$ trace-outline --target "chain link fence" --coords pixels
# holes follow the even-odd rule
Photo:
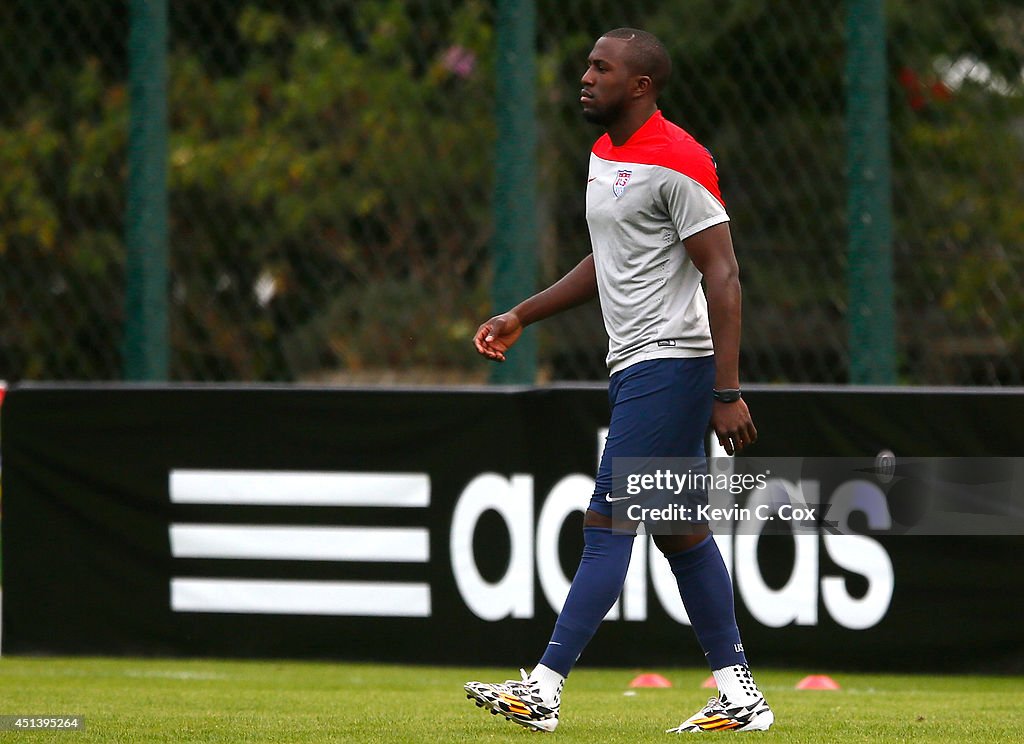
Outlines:
[[[269,0],[175,0],[169,4],[170,375],[177,381],[483,382],[490,370],[471,348],[471,333],[490,313],[496,96],[501,96],[503,71],[495,68],[495,9],[491,0],[297,0],[284,6]],[[540,142],[537,166],[539,288],[558,278],[589,251],[583,197],[589,147],[598,132],[580,118],[576,94],[588,51],[601,31],[624,25],[646,27],[667,42],[677,69],[661,103],[666,114],[711,148],[718,162],[744,278],[744,380],[752,382],[845,382],[849,380],[844,55],[845,4],[806,0],[668,1],[537,0],[537,105]],[[887,1],[886,7],[893,186],[895,315],[900,383],[1005,385],[1024,383],[1024,3],[992,0]],[[129,3],[94,0],[12,0],[0,6],[0,286],[0,378],[106,380],[122,377]],[[538,380],[603,379],[605,344],[598,308],[591,304],[539,325]]]

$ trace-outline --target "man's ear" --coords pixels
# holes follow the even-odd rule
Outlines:
[[[634,96],[638,98],[648,94],[653,88],[653,82],[650,76],[643,75],[635,77],[634,81]]]

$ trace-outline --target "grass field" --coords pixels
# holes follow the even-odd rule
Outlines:
[[[557,742],[667,741],[673,738],[662,732],[694,712],[709,694],[699,686],[708,673],[695,669],[643,670],[660,672],[675,684],[673,689],[641,689],[634,695],[624,695],[637,670],[577,669],[564,693],[560,728],[553,734],[535,734],[485,712],[466,700],[460,686],[467,679],[504,680],[511,670],[279,662],[0,657],[0,715],[85,715],[85,732],[0,732],[0,741],[123,742],[523,742],[548,737]],[[1024,742],[1024,677],[834,675],[842,691],[796,691],[793,686],[806,672],[758,670],[758,679],[776,713],[777,723],[770,732],[704,734],[708,736],[779,742]]]

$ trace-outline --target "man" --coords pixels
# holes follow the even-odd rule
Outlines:
[[[532,674],[500,684],[466,683],[469,699],[516,723],[535,730],[553,731],[558,723],[561,690],[567,675],[622,589],[635,535],[612,526],[612,463],[616,457],[705,457],[704,436],[709,422],[729,455],[756,441],[757,434],[740,391],[738,366],[741,310],[738,270],[712,156],[687,133],[663,118],[656,102],[672,70],[668,53],[658,39],[647,32],[626,28],[613,30],[598,39],[588,59],[580,100],[585,118],[607,130],[592,150],[586,196],[592,253],[552,286],[482,324],[473,339],[479,354],[501,362],[525,326],[599,296],[609,342],[611,422],[591,501],[584,522],[584,553],[547,648]],[[720,553],[705,524],[692,524],[686,533],[652,536],[671,566],[693,628],[711,666],[720,695],[672,731],[766,730],[775,719],[749,671],[735,620],[732,584]]]

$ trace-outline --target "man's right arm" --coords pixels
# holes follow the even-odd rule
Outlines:
[[[474,337],[474,344],[478,352],[494,361],[504,361],[506,352],[517,340],[526,326],[589,301],[597,295],[597,283],[593,255],[591,253],[553,285],[525,300],[509,311],[493,317],[480,326]]]

